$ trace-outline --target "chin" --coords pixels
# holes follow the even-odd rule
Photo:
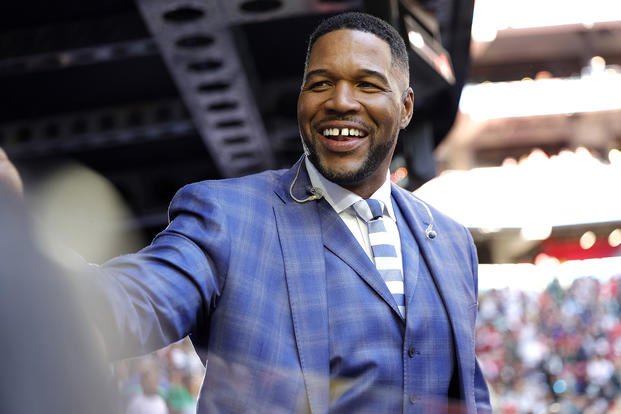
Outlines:
[[[359,184],[363,181],[370,175],[362,165],[361,167],[348,169],[345,170],[341,169],[332,169],[318,168],[324,177],[333,182],[341,186],[345,187]]]

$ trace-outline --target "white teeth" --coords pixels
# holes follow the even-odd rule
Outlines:
[[[335,128],[327,128],[322,131],[324,136],[328,137],[329,136],[340,136],[338,135],[345,136],[362,136],[363,132],[359,130],[351,128],[341,128],[343,129]]]

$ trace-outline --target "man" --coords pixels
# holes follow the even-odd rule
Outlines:
[[[168,227],[139,253],[116,258],[96,269],[94,281],[117,319],[113,327],[100,320],[109,351],[116,357],[144,353],[190,335],[200,355],[208,361],[198,412],[311,413],[489,412],[489,395],[474,353],[474,329],[477,301],[477,260],[472,240],[467,230],[388,181],[388,169],[400,130],[406,127],[412,117],[414,94],[409,86],[407,54],[402,38],[388,23],[362,13],[347,13],[325,20],[311,36],[298,108],[299,127],[306,153],[290,170],[265,172],[243,178],[195,183],[181,189],[171,202]],[[385,216],[359,217],[352,204],[365,198],[383,200]],[[383,246],[394,258],[379,257],[375,232],[366,221],[382,220]],[[385,272],[384,262],[394,267]]]

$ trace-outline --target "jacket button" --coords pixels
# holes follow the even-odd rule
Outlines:
[[[411,359],[412,358],[416,355],[416,351],[414,347],[410,347],[408,350],[408,355]]]
[[[415,403],[417,400],[417,396],[414,394],[412,394],[409,396],[409,400],[410,404],[415,404]]]

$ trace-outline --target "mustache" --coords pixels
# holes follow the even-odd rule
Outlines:
[[[368,131],[372,129],[366,122],[354,116],[344,115],[333,115],[331,116],[327,116],[320,119],[313,123],[315,127],[328,123],[333,122],[345,122],[358,125],[363,129]]]
[[[366,124],[365,123],[356,117],[347,115],[334,115],[330,116],[322,117],[321,122],[341,121],[357,123],[362,125]]]

